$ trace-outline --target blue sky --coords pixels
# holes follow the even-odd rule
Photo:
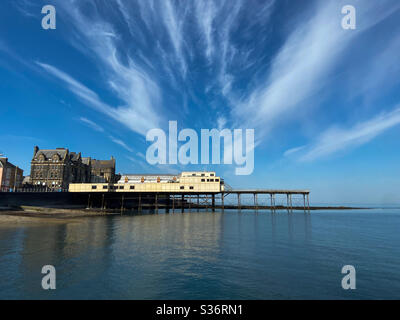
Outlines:
[[[6,0],[0,3],[0,150],[28,174],[34,145],[44,148],[67,147],[71,150],[99,159],[117,158],[117,171],[122,173],[151,172],[171,172],[192,169],[215,169],[231,186],[263,188],[309,188],[313,202],[394,204],[400,202],[400,62],[400,4],[397,0],[385,1],[310,1],[211,0],[187,1],[158,0],[50,1]],[[144,156],[150,144],[145,138],[147,131],[153,128],[167,129],[169,120],[178,120],[178,129],[254,128],[256,141],[254,171],[251,176],[236,176],[232,165],[199,165],[195,166],[149,165]],[[41,26],[41,7],[47,4],[53,4],[57,11],[57,30],[43,30]],[[341,26],[341,7],[350,4],[356,8],[357,25],[355,30],[344,30]]]

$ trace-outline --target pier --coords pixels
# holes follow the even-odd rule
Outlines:
[[[309,198],[310,191],[306,190],[229,190],[211,193],[207,192],[200,193],[184,192],[169,193],[155,192],[136,193],[126,192],[111,193],[107,192],[101,193],[96,192],[80,194],[80,196],[86,197],[87,202],[86,204],[87,208],[99,208],[103,210],[110,209],[116,209],[122,212],[133,210],[140,212],[144,210],[151,210],[157,213],[161,209],[165,209],[166,213],[178,211],[184,212],[187,209],[204,209],[214,211],[217,209],[257,210],[268,209],[275,211],[281,209],[310,211]],[[301,204],[293,205],[293,197],[297,195],[301,196]],[[243,203],[243,195],[250,195],[252,198],[252,203]],[[278,195],[284,196],[285,204],[277,204],[276,199]],[[226,202],[228,196],[236,197],[235,201]]]
[[[295,210],[310,210],[309,198],[310,190],[266,189],[234,189],[213,171],[185,171],[178,174],[130,174],[122,175],[118,182],[112,182],[70,183],[68,189],[34,187],[33,190],[25,189],[8,193],[0,192],[0,204],[21,205],[44,205],[57,204],[61,206],[76,205],[89,209],[112,210],[118,210],[122,213],[131,210],[136,211],[149,210],[157,212],[164,208],[166,212],[178,210],[184,212],[185,209],[204,209],[214,211],[218,209],[236,209],[241,210],[249,209],[253,210],[264,209],[276,210],[280,209]]]
[[[303,200],[303,210],[310,210],[309,200],[310,190],[282,190],[260,189],[243,189],[241,190],[229,189],[222,192],[221,191],[222,207],[223,208],[225,207],[224,202],[224,198],[228,195],[232,194],[237,196],[237,209],[245,208],[243,209],[261,209],[270,208],[274,209],[277,208],[276,199],[276,195],[281,195],[286,196],[286,208],[293,210],[294,208],[298,209],[298,206],[293,206],[293,195],[298,195],[302,196]],[[253,206],[246,205],[242,206],[241,199],[241,195],[253,195]],[[258,200],[260,195],[265,195],[269,196],[269,203],[264,204]],[[278,206],[281,208],[285,206]]]
[[[111,208],[120,208],[122,212],[132,209],[136,210],[140,212],[146,209],[157,211],[164,208],[166,212],[179,210],[183,213],[185,209],[204,209],[214,211],[217,209],[262,210],[269,209],[274,211],[279,209],[294,210],[310,210],[309,197],[311,191],[305,190],[285,190],[257,189],[236,190],[232,189],[219,192],[207,193],[209,192],[199,193],[186,192],[166,193],[159,192],[149,193],[131,193],[127,192],[119,193],[87,193],[88,202],[86,207],[91,208],[95,207],[104,209]],[[293,197],[296,195],[301,197],[301,204],[293,205]],[[244,194],[252,197],[252,203],[243,203],[243,198]],[[276,200],[278,195],[284,198],[284,204],[277,204]],[[235,201],[226,202],[226,196],[232,196],[236,198]]]
[[[162,192],[95,192],[73,193],[67,191],[59,192],[44,191],[4,192],[0,192],[0,203],[3,205],[10,205],[14,206],[23,205],[41,205],[46,206],[52,204],[60,206],[76,205],[80,205],[89,209],[97,209],[106,210],[111,209],[123,212],[131,210],[141,212],[144,210],[153,210],[156,212],[163,208],[167,212],[179,210],[182,212],[187,209],[204,209],[214,211],[217,209],[262,210],[268,209],[273,210],[285,209],[290,210],[310,210],[309,197],[310,192],[307,190],[281,190],[259,189],[231,189],[218,192],[170,192],[166,193]],[[293,196],[300,196],[301,204],[298,197],[296,206],[293,202]],[[281,196],[281,203],[277,203],[277,196]],[[244,196],[250,197],[247,202],[243,201]],[[231,197],[230,202],[225,201],[228,196]]]

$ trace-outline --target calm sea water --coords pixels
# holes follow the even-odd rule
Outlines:
[[[276,213],[247,211],[203,212],[86,218],[80,218],[72,223],[58,224],[44,223],[36,226],[0,227],[0,299],[247,299],[400,299],[400,209],[383,209],[383,210],[319,211],[310,213],[281,211]],[[57,289],[49,291],[41,290],[41,267],[48,264],[54,265],[57,272]],[[357,273],[357,290],[342,290],[341,285],[341,267],[349,264],[355,266]]]

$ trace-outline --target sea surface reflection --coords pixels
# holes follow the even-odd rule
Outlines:
[[[294,212],[281,211],[274,213],[263,211],[187,212],[183,213],[131,215],[104,217],[77,218],[72,222],[55,224],[44,222],[38,225],[0,226],[0,299],[283,299],[365,299],[400,298],[400,232],[400,211],[395,209],[382,210]],[[357,271],[357,290],[343,290],[341,286],[341,267],[347,264],[354,265]],[[57,289],[46,291],[41,288],[42,265],[55,265],[57,273]]]

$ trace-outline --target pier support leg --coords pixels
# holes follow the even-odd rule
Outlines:
[[[121,201],[121,215],[123,213],[124,207],[124,194],[122,194]]]
[[[104,193],[102,193],[102,197],[101,210],[104,210]]]
[[[308,211],[310,211],[309,198],[309,194],[307,194],[307,203]]]
[[[270,194],[270,201],[271,211],[273,207],[273,205],[272,194]]]
[[[141,212],[142,210],[142,206],[141,202],[142,196],[140,192],[139,194],[139,198],[138,207],[138,211]]]
[[[304,210],[306,210],[305,196],[305,194],[303,194],[303,200]]]
[[[292,197],[294,195],[290,194],[290,205],[292,212],[293,210],[293,208]]]
[[[212,212],[215,212],[215,194],[212,194]]]
[[[200,206],[199,208],[200,202],[200,196],[201,195],[197,194],[197,212],[199,212]]]
[[[287,211],[289,212],[290,205],[290,201],[289,198],[290,200],[290,196],[288,193],[287,196]]]
[[[240,193],[238,193],[238,205],[239,211],[241,208],[240,195]]]
[[[224,193],[221,193],[221,197],[222,207],[222,211],[224,211]]]
[[[183,193],[181,196],[181,212],[184,213],[184,202],[185,196]]]
[[[258,209],[258,195],[256,192],[254,195],[254,202],[256,209],[257,211]]]
[[[173,214],[175,211],[175,195],[173,195]]]
[[[170,207],[170,196],[168,193],[166,200],[166,213],[169,213]]]
[[[275,194],[271,194],[271,208],[272,212],[275,212],[275,208],[276,210],[275,205],[276,205],[275,200]]]
[[[155,197],[155,212],[158,213],[158,195],[156,192]]]
[[[90,203],[91,198],[90,200],[91,196],[89,192],[88,199],[88,203],[87,208],[90,208],[91,201]]]

